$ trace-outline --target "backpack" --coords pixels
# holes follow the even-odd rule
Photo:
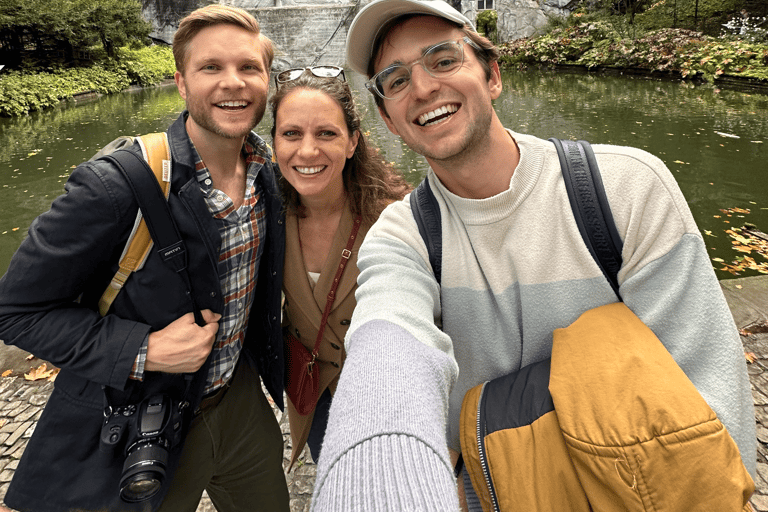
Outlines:
[[[455,471],[457,478],[464,466],[484,511],[526,510],[620,511],[667,510],[751,510],[747,502],[755,487],[728,432],[652,331],[620,300],[617,277],[621,264],[621,241],[612,216],[593,152],[588,142],[551,140],[556,146],[571,207],[584,242],[620,301],[589,310],[569,327],[554,330],[552,357],[475,386],[464,395],[460,416],[461,453]],[[438,283],[441,278],[441,223],[439,206],[426,178],[411,195],[411,207]]]
[[[571,207],[581,235],[590,253],[620,299],[618,280],[617,275],[621,265],[622,242],[615,225],[591,144],[585,141],[573,141],[550,138],[556,147]],[[442,235],[441,228],[441,215],[439,206],[426,177],[410,195],[411,208],[421,236],[427,248],[430,262],[438,284],[441,283]]]
[[[149,231],[140,208],[133,227],[119,261],[119,268],[99,300],[99,312],[102,317],[106,315],[111,305],[121,290],[131,273],[142,268],[153,244]],[[170,192],[171,162],[170,150],[166,133],[153,133],[138,137],[122,136],[109,143],[88,161],[93,161],[108,156],[114,157],[114,152],[120,149],[124,149],[136,142],[140,144],[143,157],[150,167],[166,199]],[[123,161],[122,170],[127,162]]]
[[[186,270],[186,250],[167,204],[170,188],[172,170],[170,149],[166,133],[152,133],[137,137],[121,136],[109,143],[89,160],[105,159],[111,162],[125,177],[139,204],[139,209],[133,227],[119,261],[119,268],[99,300],[99,311],[102,316],[106,314],[132,272],[142,269],[154,243],[159,245],[158,251],[164,262],[172,267],[184,280],[191,299],[191,280]],[[140,145],[143,158],[138,157],[135,153],[123,150],[135,142]],[[205,325],[199,309],[192,298],[192,307],[198,325]]]

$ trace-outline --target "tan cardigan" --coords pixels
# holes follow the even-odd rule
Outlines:
[[[311,351],[314,346],[330,288],[352,228],[354,217],[347,207],[342,215],[329,255],[323,267],[318,282],[312,290],[300,247],[297,216],[288,214],[286,220],[286,245],[283,290],[285,294],[285,312],[282,324]],[[344,340],[355,305],[355,294],[358,271],[356,263],[359,248],[370,225],[362,225],[352,250],[352,255],[338,286],[335,299],[319,349],[319,396],[328,388],[334,393],[345,357]],[[305,446],[315,412],[305,416],[299,415],[288,398],[287,405],[292,441],[291,468]]]

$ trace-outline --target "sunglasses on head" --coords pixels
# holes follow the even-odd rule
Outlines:
[[[316,77],[321,78],[339,78],[346,83],[346,80],[343,68],[329,65],[324,65],[322,66],[316,66],[290,69],[279,73],[275,77],[276,88],[286,83],[297,79],[307,71]]]

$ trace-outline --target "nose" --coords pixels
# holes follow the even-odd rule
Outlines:
[[[411,93],[418,98],[428,98],[435,90],[439,88],[439,80],[428,73],[423,66],[423,64],[416,64],[411,69]]]
[[[303,157],[312,157],[316,155],[318,151],[318,147],[316,143],[315,138],[311,136],[304,136],[301,140],[298,150],[298,156]]]
[[[245,83],[240,74],[238,70],[229,70],[222,76],[220,84],[222,88],[227,89],[239,89],[245,87]]]

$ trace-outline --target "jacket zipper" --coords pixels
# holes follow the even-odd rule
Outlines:
[[[491,478],[487,462],[484,439],[484,429],[481,423],[482,412],[484,404],[486,386],[489,382],[485,382],[482,387],[478,404],[476,427],[476,431],[479,455],[481,467],[487,488],[490,495],[492,508],[494,512],[499,512],[498,502],[493,484]]]

